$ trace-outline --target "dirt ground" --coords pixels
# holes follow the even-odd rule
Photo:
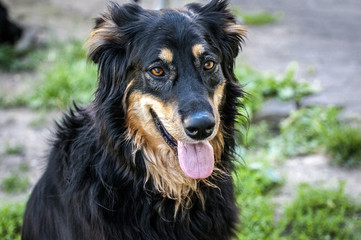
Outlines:
[[[233,0],[232,4],[246,11],[266,10],[284,12],[284,18],[275,24],[256,27],[248,27],[248,38],[241,57],[242,61],[261,70],[271,70],[282,73],[290,61],[298,61],[300,66],[300,77],[319,85],[322,91],[318,94],[307,99],[302,104],[312,104],[339,105],[345,107],[345,116],[359,116],[361,112],[361,103],[360,99],[361,87],[361,55],[359,51],[361,44],[361,2],[357,0],[350,0],[342,1],[310,0],[297,2],[284,0],[267,1],[255,0]],[[59,118],[60,113],[51,113],[40,117],[39,113],[23,108],[18,109],[0,109],[0,180],[14,172],[19,172],[18,168],[19,164],[25,164],[29,166],[29,174],[32,187],[41,175],[44,168],[48,142],[51,138],[54,120]],[[85,40],[93,24],[93,18],[105,8],[105,0],[1,0],[10,7],[11,16],[28,29],[35,31],[41,40],[78,38]],[[361,199],[361,169],[350,170],[329,166],[327,157],[319,155],[300,157],[285,161],[277,170],[286,178],[285,185],[274,199],[276,203],[282,204],[295,196],[297,185],[302,182],[309,182],[315,186],[336,187],[339,180],[347,180],[345,191],[355,198]],[[7,94],[22,88],[26,79],[38,77],[33,73],[9,74],[0,73],[0,94]],[[22,146],[19,154],[8,154],[6,149],[10,146]],[[142,5],[147,8],[152,8],[157,5],[154,1],[143,1]],[[173,1],[172,6],[179,7],[185,1]],[[0,199],[14,198],[5,194],[0,191]]]

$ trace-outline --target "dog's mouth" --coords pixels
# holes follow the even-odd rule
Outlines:
[[[173,149],[178,158],[180,166],[184,173],[189,177],[195,179],[201,179],[209,177],[212,173],[214,168],[214,154],[212,145],[207,141],[203,141],[196,143],[187,143],[178,141],[170,134],[168,132],[154,111],[151,108],[150,112],[153,118],[155,124],[159,132],[163,138],[166,143]]]
[[[153,110],[151,108],[150,112],[152,116],[156,126],[158,130],[162,136],[165,142],[176,152],[177,152],[177,145],[178,147],[177,141],[174,137],[169,134]]]

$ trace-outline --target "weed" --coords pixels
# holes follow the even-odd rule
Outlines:
[[[237,196],[237,201],[241,210],[241,223],[240,228],[241,230],[238,234],[238,239],[246,240],[252,240],[271,239],[270,237],[275,230],[276,224],[273,217],[274,215],[274,207],[269,200],[269,195],[273,193],[282,183],[282,179],[278,175],[273,169],[265,167],[262,163],[256,163],[249,166],[250,167],[239,166],[236,176],[234,177]]]
[[[33,90],[31,95],[19,96],[18,101],[37,109],[64,108],[69,105],[74,101],[81,104],[88,103],[92,97],[95,90],[96,83],[97,69],[95,65],[87,62],[86,57],[86,50],[82,47],[82,43],[78,41],[72,41],[72,42],[59,46],[58,48],[49,52],[48,59],[51,63],[49,68],[42,73],[42,80],[32,87]]]
[[[314,153],[323,149],[324,148],[331,158],[333,163],[343,166],[350,167],[360,166],[361,162],[361,132],[359,128],[353,127],[346,123],[339,120],[340,109],[333,107],[311,107],[309,108],[303,108],[297,111],[291,113],[291,115],[281,123],[281,135],[277,138],[274,141],[284,156],[289,157]]]
[[[333,163],[337,165],[348,167],[357,167],[361,165],[361,132],[359,128],[353,127],[346,124],[339,124],[337,127],[329,129],[324,133],[325,137],[325,141],[326,153],[330,155]]]
[[[30,71],[34,70],[43,58],[45,54],[44,55],[45,50],[34,50],[26,52],[21,52],[17,50],[13,46],[7,45],[4,45],[0,46],[0,70],[8,72]]]
[[[2,204],[0,207],[0,239],[5,240],[20,240],[21,236],[22,220],[25,208],[25,204],[23,203],[13,203],[11,204]]]
[[[331,108],[319,107],[312,107],[310,108],[305,108],[292,112],[290,116],[282,122],[280,126],[281,130],[281,134],[279,138],[275,140],[284,155],[288,157],[313,153],[320,149],[324,142],[328,140],[324,136],[325,132],[336,127],[338,123],[337,119],[340,109],[329,107]]]
[[[271,124],[265,121],[262,121],[258,123],[251,124],[246,134],[241,135],[242,137],[241,141],[239,142],[241,143],[248,148],[250,148],[250,150],[263,149],[267,148],[270,140],[276,137],[277,133],[272,127]]]
[[[28,172],[29,171],[29,167],[28,163],[21,163],[20,162],[19,167],[20,172]]]
[[[244,85],[244,89],[247,94],[243,102],[251,118],[254,113],[260,109],[265,101],[271,98],[276,98],[282,101],[293,101],[298,108],[300,105],[300,101],[305,97],[314,93],[318,90],[313,86],[306,82],[297,81],[298,63],[290,63],[286,69],[284,74],[278,76],[272,73],[261,73],[249,67],[245,67],[236,69],[236,75],[240,82]]]
[[[21,175],[12,174],[12,175],[2,180],[2,190],[7,193],[11,194],[12,193],[17,193],[25,191],[29,185],[30,182],[29,181],[28,177]]]
[[[275,23],[275,22],[280,20],[284,17],[284,13],[283,12],[279,12],[273,13],[267,11],[263,11],[248,13],[239,11],[237,8],[233,8],[232,10],[236,16],[243,20],[244,23],[248,25],[263,25]]]
[[[21,144],[14,145],[10,145],[8,142],[6,145],[5,152],[6,154],[11,155],[16,155],[23,154],[25,149],[25,146]]]
[[[280,225],[279,229],[282,236],[287,236],[287,239],[302,239],[306,240],[321,239],[344,240],[344,239],[355,240],[361,239],[361,218],[360,220],[361,207],[354,204],[344,194],[343,188],[344,184],[340,184],[339,190],[326,190],[312,187],[309,185],[302,185],[300,186],[297,198],[286,208],[283,216],[280,221]]]

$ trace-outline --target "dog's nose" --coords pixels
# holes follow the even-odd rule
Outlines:
[[[184,119],[184,126],[186,134],[193,139],[197,140],[201,140],[206,138],[210,136],[213,132],[215,125],[215,120],[213,116],[210,113],[206,112],[197,112]]]

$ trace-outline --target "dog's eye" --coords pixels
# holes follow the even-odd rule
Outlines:
[[[152,68],[151,71],[151,72],[154,76],[159,77],[164,75],[164,73],[163,69],[159,67],[154,67],[156,68]]]
[[[210,61],[205,62],[204,67],[203,65],[204,70],[211,70],[214,66],[215,65],[214,61],[208,60]]]

